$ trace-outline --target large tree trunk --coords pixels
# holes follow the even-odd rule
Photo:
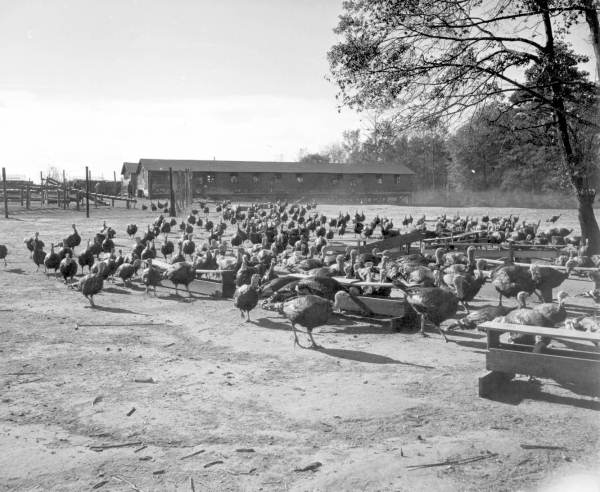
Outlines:
[[[598,254],[600,253],[600,230],[594,212],[593,206],[595,195],[595,190],[591,189],[578,192],[578,216],[582,233],[582,241],[589,241],[589,246],[587,251],[587,255]]]
[[[584,6],[584,10],[586,21],[590,29],[591,38],[596,60],[596,68],[598,80],[600,81],[600,24],[595,6],[594,5],[594,0],[582,0],[582,5]]]

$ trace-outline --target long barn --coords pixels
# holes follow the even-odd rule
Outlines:
[[[295,198],[312,199],[322,202],[349,201],[353,202],[410,203],[414,172],[402,165],[349,164],[319,163],[243,161],[142,159],[141,158],[136,168],[130,163],[123,163],[122,178],[135,184],[134,194],[151,199],[168,198],[170,193],[169,169],[173,174],[173,187],[176,192],[188,184],[193,196],[217,199],[231,198],[235,196],[236,200],[284,199]]]

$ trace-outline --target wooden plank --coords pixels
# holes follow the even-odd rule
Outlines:
[[[571,270],[574,271],[587,272],[592,271],[599,271],[600,269],[596,267],[576,267]],[[541,267],[546,268],[552,268],[561,271],[566,271],[566,267],[558,265],[540,265]],[[487,262],[491,264],[504,264],[505,262],[501,260],[488,259],[482,258]],[[523,263],[515,262],[514,265],[530,268],[529,267],[533,264],[529,263]]]
[[[405,301],[401,299],[396,299],[380,298],[364,296],[355,296],[359,301],[369,308],[372,313],[378,315],[396,317],[402,317],[405,313]],[[336,300],[335,309],[356,313],[364,313],[364,307],[356,303],[350,295],[344,292],[341,292],[336,295]]]
[[[588,387],[593,390],[595,394],[600,394],[600,361],[544,354],[539,354],[499,349],[490,349],[486,355],[486,369],[493,371],[511,374],[523,374],[536,377],[552,379],[560,383],[572,383]]]
[[[503,323],[488,321],[478,326],[488,331],[512,332],[544,336],[554,338],[558,338],[596,342],[600,342],[600,333],[593,333],[571,330],[560,328],[551,328],[513,324],[509,323]]]

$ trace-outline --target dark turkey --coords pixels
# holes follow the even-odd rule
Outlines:
[[[502,305],[502,297],[516,297],[519,292],[523,291],[529,294],[533,293],[536,287],[531,268],[527,269],[513,264],[509,264],[500,266],[491,272],[491,283],[499,294],[499,305]]]
[[[79,289],[82,293],[89,301],[92,307],[96,307],[93,301],[93,296],[101,292],[103,285],[103,280],[104,268],[106,267],[105,263],[100,262],[97,274],[89,274],[85,276],[80,279],[77,285]]]
[[[127,225],[126,231],[130,238],[134,236],[137,232],[138,229],[136,224],[131,224]]]
[[[58,254],[54,250],[54,245],[52,242],[51,246],[50,253],[44,257],[44,263],[46,274],[50,270],[54,270],[55,276],[60,265],[61,259]]]
[[[420,333],[425,337],[425,320],[433,323],[447,343],[447,339],[440,326],[442,322],[455,316],[458,306],[459,301],[455,294],[446,289],[437,287],[410,287],[400,280],[395,280],[394,285],[402,290],[405,294],[406,300],[417,313],[420,317]]]
[[[195,269],[193,265],[187,262],[179,262],[169,266],[162,276],[162,278],[171,281],[175,286],[175,291],[176,295],[179,295],[178,290],[178,285],[184,285],[190,297],[193,297],[189,289],[189,285],[195,278]]]
[[[4,265],[6,268],[7,264],[6,258],[8,254],[8,250],[6,246],[1,244],[0,245],[0,260],[4,260]]]
[[[259,298],[259,285],[260,277],[257,273],[252,276],[249,284],[245,284],[237,287],[233,296],[234,306],[240,310],[241,316],[243,319],[246,312],[246,322],[250,322],[250,311],[254,309],[257,306]]]
[[[69,252],[66,257],[62,259],[59,266],[59,270],[64,279],[64,283],[67,284],[67,279],[71,279],[71,283],[73,281],[73,277],[76,275],[78,268],[77,264]]]
[[[146,294],[150,293],[149,292],[149,288],[152,287],[156,297],[156,286],[160,285],[162,277],[161,273],[157,267],[153,266],[152,259],[146,260],[147,264],[147,268],[144,269],[141,276],[142,283],[146,286]]]
[[[294,335],[294,343],[303,348],[306,348],[299,343],[296,331],[296,325],[300,325],[306,329],[312,343],[311,348],[319,348],[314,339],[312,333],[313,329],[326,324],[332,312],[332,302],[324,298],[314,295],[303,295],[279,304],[276,308],[280,313],[290,321]]]
[[[135,259],[132,263],[124,263],[117,268],[115,275],[122,280],[124,285],[130,285],[132,279],[139,269],[141,265],[141,261],[139,259]]]

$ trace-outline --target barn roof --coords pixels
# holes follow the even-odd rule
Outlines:
[[[131,162],[124,162],[122,166],[121,175],[131,174],[133,173],[134,174],[138,173],[138,168],[139,170],[140,163],[136,162],[135,163]]]
[[[260,172],[293,173],[362,174],[385,174],[414,175],[413,171],[401,164],[349,164],[331,163],[325,164],[290,162],[244,161],[200,160],[141,159],[140,159],[140,167],[152,171],[167,171],[170,167],[175,171],[180,171],[188,169],[192,171],[209,172]]]

